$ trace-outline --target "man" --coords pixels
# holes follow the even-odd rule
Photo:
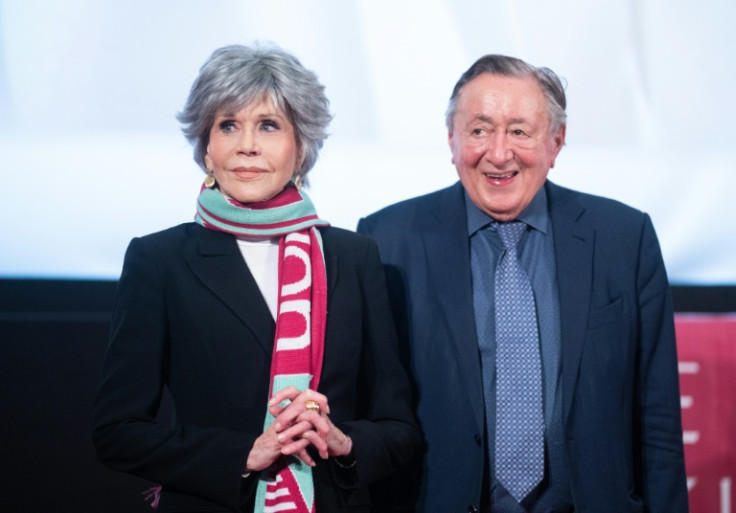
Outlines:
[[[510,57],[491,55],[481,58],[463,74],[453,90],[447,114],[448,140],[460,182],[449,188],[390,206],[361,220],[357,229],[377,239],[389,279],[395,315],[415,383],[417,413],[425,436],[426,449],[419,473],[417,512],[638,512],[671,513],[687,511],[687,505],[673,316],[666,273],[650,217],[620,203],[562,188],[546,179],[565,140],[565,94],[556,74]],[[508,241],[511,231],[521,240]]]

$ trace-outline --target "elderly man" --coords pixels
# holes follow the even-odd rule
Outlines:
[[[416,478],[403,474],[403,483],[418,482],[416,511],[437,513],[484,512],[638,512],[673,513],[687,511],[687,505],[673,317],[666,274],[655,232],[648,215],[615,201],[576,192],[553,184],[546,178],[566,140],[565,94],[559,79],[551,70],[532,66],[516,58],[488,54],[463,73],[452,94],[446,118],[450,150],[460,181],[449,188],[387,207],[361,220],[357,229],[377,239],[389,279],[394,311],[415,385],[417,413],[425,436],[426,450]]]

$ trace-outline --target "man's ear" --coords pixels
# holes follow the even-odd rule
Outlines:
[[[451,162],[454,166],[455,162],[454,157],[454,133],[452,129],[448,130],[448,144],[451,151]]]
[[[549,164],[549,168],[553,168],[555,164],[556,158],[561,150],[565,143],[566,133],[566,126],[563,125],[551,138],[550,145],[551,160]]]

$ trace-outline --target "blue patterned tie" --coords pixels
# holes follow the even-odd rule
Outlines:
[[[517,252],[517,246],[526,228],[524,223],[516,221],[496,225],[505,250],[497,266],[495,282],[496,349],[497,394],[496,399],[496,477],[513,498],[519,502],[531,492],[544,477],[544,423],[542,405],[542,375],[536,309],[530,281],[520,264]]]

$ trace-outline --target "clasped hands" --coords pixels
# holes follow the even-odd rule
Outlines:
[[[299,391],[295,386],[289,386],[275,393],[269,402],[269,411],[275,419],[256,440],[249,454],[245,471],[259,471],[268,467],[282,455],[294,455],[311,467],[317,464],[308,451],[309,446],[314,447],[321,458],[347,456],[352,450],[352,440],[332,423],[328,415],[330,411],[327,399],[324,395],[312,390]],[[307,408],[307,404],[317,403],[319,409]],[[285,401],[289,403],[282,406]]]

